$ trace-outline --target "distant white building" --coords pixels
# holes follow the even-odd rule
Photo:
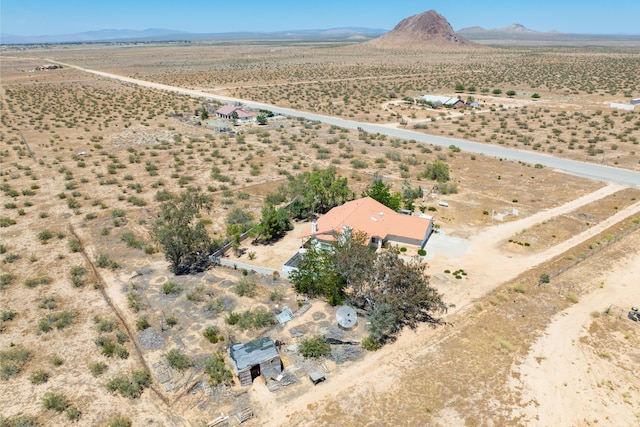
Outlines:
[[[624,104],[618,103],[611,103],[610,106],[610,108],[618,109],[623,110],[630,111],[634,111],[635,107],[635,105]]]
[[[464,101],[456,97],[452,97],[437,95],[423,95],[422,98],[426,103],[433,104],[437,104],[454,108],[457,108],[465,105]]]
[[[639,104],[640,104],[640,98],[630,99],[630,104],[634,105]]]

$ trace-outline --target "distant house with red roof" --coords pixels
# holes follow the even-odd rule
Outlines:
[[[347,231],[360,231],[365,233],[369,236],[371,244],[380,247],[387,242],[400,245],[409,245],[423,248],[431,234],[433,230],[433,219],[429,216],[415,216],[402,214],[395,211],[378,202],[370,197],[366,197],[345,203],[341,206],[335,207],[311,224],[310,228],[301,234],[301,238],[314,238],[321,242],[329,243],[335,240],[338,235]]]
[[[220,118],[229,120],[233,120],[233,113],[235,112],[237,115],[237,121],[250,121],[254,120],[254,116],[250,113],[243,108],[245,107],[228,104],[222,107],[216,111],[216,116]]]

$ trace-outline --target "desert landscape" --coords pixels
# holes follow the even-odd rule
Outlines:
[[[640,315],[634,322],[631,308],[640,306],[640,169],[638,112],[610,107],[640,95],[638,45],[559,45],[470,42],[454,32],[442,16],[427,12],[402,22],[392,32],[371,41],[147,42],[3,46],[0,56],[0,171],[2,190],[0,226],[0,426],[70,425],[273,426],[459,426],[632,425],[640,421]],[[424,247],[397,248],[407,263],[419,263],[447,307],[439,323],[407,327],[379,348],[365,348],[372,319],[359,312],[357,326],[347,330],[337,327],[336,309],[323,298],[298,293],[282,267],[299,249],[311,221],[295,219],[282,238],[265,241],[229,229],[236,214],[255,227],[268,206],[287,207],[290,182],[324,170],[345,179],[354,199],[362,196],[378,178],[402,197],[412,215],[432,215],[436,230]],[[157,231],[169,202],[188,193],[205,195],[209,203],[193,217],[212,242],[211,251],[221,264],[176,275]],[[233,370],[228,347],[266,336],[276,340],[283,370],[277,380],[263,373],[245,388]],[[393,129],[414,131],[420,138],[447,137],[543,155],[531,163],[462,150],[454,144],[395,137]],[[551,165],[558,159],[578,161],[594,168],[591,178],[573,175]],[[215,116],[223,105],[264,105],[246,110],[260,121]],[[599,176],[595,166],[634,173],[628,186]],[[321,357],[306,357],[300,348],[319,336],[328,349]],[[445,96],[461,103],[455,108],[424,101],[423,95]],[[428,173],[435,163],[447,168],[447,180],[437,180]],[[285,306],[293,313],[284,324],[275,320]],[[327,380],[314,385],[308,375],[318,370]],[[350,120],[354,127],[331,125],[330,118]]]

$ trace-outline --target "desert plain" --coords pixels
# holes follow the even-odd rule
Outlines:
[[[257,43],[111,44],[39,46],[5,49],[0,55],[1,94],[0,169],[2,182],[0,288],[2,370],[0,412],[3,425],[168,425],[184,426],[239,425],[242,413],[253,415],[241,424],[249,426],[397,425],[472,426],[632,425],[640,420],[640,324],[626,317],[631,307],[640,305],[640,180],[635,187],[572,176],[550,167],[465,152],[454,146],[431,145],[290,116],[269,117],[266,124],[228,124],[232,132],[219,132],[195,113],[205,107],[211,117],[222,104],[215,97],[227,97],[434,135],[462,139],[639,172],[640,117],[637,112],[611,109],[610,102],[625,102],[639,94],[640,50],[632,47],[495,47],[426,51],[379,49],[354,43],[261,42]],[[293,175],[333,166],[358,196],[378,173],[398,192],[407,184],[429,190],[437,184],[420,176],[427,164],[438,160],[450,166],[452,192],[415,199],[416,210],[432,214],[440,232],[426,247],[429,279],[449,306],[443,325],[403,331],[396,340],[371,353],[356,345],[325,360],[306,360],[295,351],[296,329],[308,335],[334,333],[335,308],[320,299],[303,300],[284,278],[219,266],[195,275],[173,276],[151,232],[161,203],[168,195],[196,187],[214,198],[213,208],[202,216],[211,235],[224,240],[226,213],[238,205],[258,218],[265,200]],[[292,384],[272,390],[260,377],[249,386],[206,387],[202,361],[229,344],[267,335],[285,341],[283,364],[294,367]],[[283,240],[267,246],[244,240],[237,254],[226,254],[231,260],[278,270],[300,245],[299,232],[310,224],[298,222]],[[311,306],[288,324],[245,329],[226,323],[229,311]],[[137,397],[122,396],[106,387],[113,378],[146,371],[151,384]],[[436,109],[411,101],[424,94],[449,95],[480,102],[478,108]],[[88,72],[74,67],[210,94],[211,98],[157,89]],[[189,357],[192,365],[182,370],[167,370],[165,359],[171,349]],[[315,387],[302,372],[316,367],[325,370],[328,379]],[[66,398],[63,412],[43,407],[48,392]],[[343,338],[360,342],[366,334],[366,319],[361,318],[357,327]],[[449,252],[432,245],[449,237],[462,250]],[[202,333],[212,325],[223,338],[212,344]],[[255,291],[240,296],[237,284],[249,282]],[[63,69],[35,70],[45,63],[64,63]],[[105,339],[116,347],[110,355],[103,350]]]

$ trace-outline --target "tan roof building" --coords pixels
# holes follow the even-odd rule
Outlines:
[[[337,235],[347,230],[351,230],[364,232],[370,236],[372,244],[379,246],[386,242],[416,246],[423,248],[427,241],[433,229],[433,221],[431,216],[412,216],[398,213],[369,197],[365,197],[345,203],[332,209],[312,224],[300,237],[314,237],[319,240],[327,242],[334,241]]]

